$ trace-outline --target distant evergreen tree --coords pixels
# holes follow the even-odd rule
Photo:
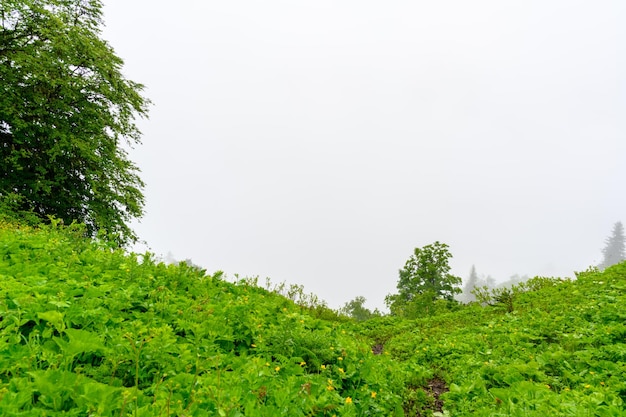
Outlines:
[[[625,244],[626,240],[624,234],[624,228],[621,222],[617,221],[614,225],[611,236],[605,240],[606,246],[602,251],[604,256],[603,262],[598,266],[603,269],[620,262],[626,259],[626,248]]]
[[[472,265],[469,277],[463,288],[463,292],[459,299],[464,302],[468,302],[475,301],[475,296],[471,292],[475,287],[479,286],[479,279],[476,270],[475,265]]]

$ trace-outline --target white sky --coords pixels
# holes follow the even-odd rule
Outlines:
[[[615,222],[626,219],[626,3],[621,0],[401,1],[341,0],[297,1],[105,0],[105,37],[125,61],[126,76],[147,86],[146,95],[154,102],[149,120],[140,122],[144,142],[131,153],[146,182],[147,214],[135,229],[155,253],[172,252],[177,259],[188,258],[210,270],[301,284],[336,308],[358,295],[366,296],[370,307],[382,307],[385,294],[395,292],[398,272],[414,249],[438,240],[451,245],[453,273],[466,279],[474,263],[479,273],[504,281],[514,274],[567,276],[601,261],[601,250]]]

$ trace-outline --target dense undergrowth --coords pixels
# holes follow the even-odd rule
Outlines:
[[[535,278],[492,306],[485,306],[475,303],[448,314],[407,322],[386,318],[364,324],[363,332],[385,344],[385,349],[400,363],[420,364],[432,370],[448,383],[450,391],[442,395],[445,413],[454,416],[626,416],[626,394],[626,262],[602,271],[592,270],[577,274],[576,280]]]
[[[398,364],[385,355],[373,356],[368,345],[347,332],[341,320],[322,320],[285,298],[255,287],[224,282],[220,273],[209,275],[189,265],[164,265],[148,255],[129,255],[105,244],[86,240],[77,232],[49,227],[34,229],[3,223],[0,229],[0,415],[48,416],[53,415],[82,416],[232,416],[401,415],[402,372],[397,371]]]
[[[79,228],[32,227],[0,221],[0,415],[31,416],[419,416],[434,415],[467,416],[626,416],[626,262],[603,271],[581,272],[575,280],[536,278],[519,290],[488,305],[470,304],[455,311],[412,321],[387,316],[356,324],[325,310],[298,304],[243,280],[237,284],[226,282],[220,273],[210,275],[188,264],[165,265],[149,254],[128,254],[101,241],[84,239]]]

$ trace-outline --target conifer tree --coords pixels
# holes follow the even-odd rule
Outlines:
[[[602,269],[618,263],[626,259],[626,245],[625,247],[626,240],[624,234],[624,228],[621,222],[617,221],[614,225],[611,236],[605,240],[606,245],[604,249],[602,250],[604,258],[602,262],[599,266]]]
[[[479,279],[476,270],[475,265],[472,265],[469,278],[464,286],[462,296],[462,301],[467,302],[475,301],[475,296],[470,292],[479,285]]]

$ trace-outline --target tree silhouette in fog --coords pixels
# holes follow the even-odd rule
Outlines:
[[[603,269],[620,262],[626,259],[626,253],[624,232],[624,228],[621,222],[617,221],[614,225],[611,236],[606,239],[605,243],[606,243],[605,247],[602,251],[604,256],[603,262],[598,266]]]

